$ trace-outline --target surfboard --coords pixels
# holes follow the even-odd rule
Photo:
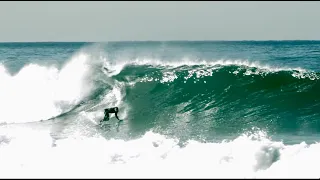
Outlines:
[[[93,123],[97,125],[99,124],[97,121],[90,117],[87,118]]]

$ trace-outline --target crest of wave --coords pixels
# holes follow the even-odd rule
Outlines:
[[[239,59],[231,60],[226,59],[214,60],[210,60],[192,59],[186,58],[175,60],[166,60],[147,58],[141,57],[134,59],[129,59],[123,58],[118,60],[114,62],[109,61],[104,57],[99,57],[105,61],[105,67],[111,71],[110,76],[116,75],[121,72],[122,69],[128,65],[143,65],[162,66],[174,68],[184,66],[193,66],[198,65],[211,66],[209,67],[216,66],[229,66],[231,65],[244,66],[252,68],[257,68],[261,70],[261,71],[270,72],[286,71],[295,70],[299,72],[299,75],[292,75],[294,76],[298,76],[306,72],[306,70],[302,68],[298,67],[294,68],[286,67],[280,67],[261,64],[259,61],[252,61]]]
[[[90,84],[85,80],[90,71],[89,64],[87,63],[89,56],[84,53],[79,53],[71,58],[71,60],[66,64],[60,70],[53,66],[49,67],[40,66],[36,64],[29,64],[25,66],[15,75],[11,76],[6,70],[4,66],[0,65],[0,82],[1,86],[0,91],[0,107],[1,111],[0,116],[0,122],[12,123],[13,122],[24,122],[37,121],[50,118],[58,115],[80,101],[83,97],[87,95],[91,88]]]

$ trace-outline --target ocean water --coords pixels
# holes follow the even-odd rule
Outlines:
[[[0,43],[0,178],[7,178],[170,178],[320,178],[320,148],[319,140],[320,126],[320,41],[208,41],[204,42],[180,41],[170,42],[117,42],[93,43]],[[109,122],[98,124],[103,117],[103,108],[119,106],[119,122],[112,114]]]

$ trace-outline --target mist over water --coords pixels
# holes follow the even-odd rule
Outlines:
[[[0,49],[7,53],[0,56],[0,161],[1,177],[84,178],[206,178],[298,178],[319,177],[316,165],[320,160],[318,139],[320,113],[319,55],[316,50],[320,43],[298,42],[205,42],[120,42],[114,43],[85,45],[73,43],[39,44],[1,44]],[[120,122],[111,114],[111,120],[99,126],[99,121],[104,117],[103,108],[118,106]],[[23,51],[36,51],[38,58],[32,61],[33,55],[26,56],[25,60],[18,55]]]

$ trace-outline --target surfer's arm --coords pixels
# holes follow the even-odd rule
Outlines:
[[[117,115],[117,113],[115,113],[115,117],[119,120],[120,120]]]

